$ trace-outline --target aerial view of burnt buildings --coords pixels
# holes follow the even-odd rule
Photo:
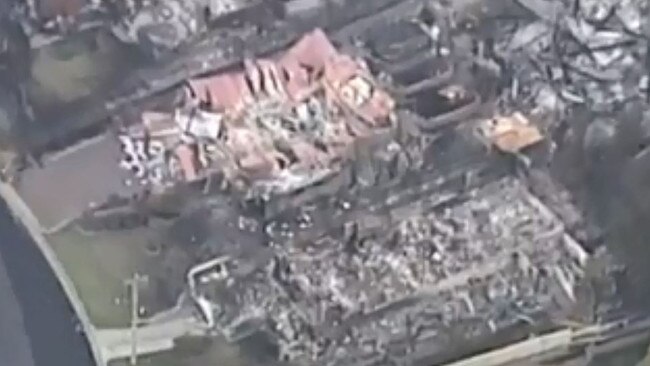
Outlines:
[[[622,292],[650,275],[636,251],[644,241],[620,232],[641,229],[649,209],[647,144],[650,140],[648,3],[641,1],[549,0],[455,1],[433,0],[28,0],[0,6],[0,119],[3,195],[56,267],[61,264],[60,281],[73,302],[98,364],[147,362],[180,365],[482,365],[553,364],[589,364],[599,346],[623,338],[646,342],[650,323],[638,309],[643,301]],[[191,358],[164,363],[154,357],[175,352],[188,339],[202,344]],[[209,347],[261,354],[241,359]]]

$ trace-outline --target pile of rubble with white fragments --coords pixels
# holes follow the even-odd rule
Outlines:
[[[394,106],[392,98],[377,85],[363,60],[339,53],[321,30],[316,30],[306,35],[287,51],[274,58],[244,61],[244,71],[225,73],[193,79],[187,82],[185,99],[172,113],[144,112],[143,121],[128,128],[121,137],[125,157],[121,164],[124,168],[132,170],[142,181],[158,185],[182,181],[193,181],[217,171],[222,172],[229,181],[238,181],[267,186],[272,190],[283,191],[301,186],[325,176],[345,159],[345,154],[355,140],[367,138],[390,127]]]
[[[484,337],[517,324],[533,323],[541,316],[560,312],[562,306],[575,300],[573,287],[581,277],[587,254],[565,233],[562,223],[517,180],[507,177],[456,195],[437,190],[409,204],[396,207],[393,215],[377,218],[373,231],[359,229],[369,217],[363,214],[313,241],[294,240],[299,233],[289,234],[274,244],[272,260],[265,266],[252,270],[250,257],[233,255],[233,248],[217,261],[195,273],[194,295],[199,299],[209,323],[234,341],[260,329],[280,346],[280,358],[309,364],[378,365],[393,362],[410,362],[453,348],[454,343]],[[292,219],[301,222],[303,230],[309,230],[314,212],[303,210]]]

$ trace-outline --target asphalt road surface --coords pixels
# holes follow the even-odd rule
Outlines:
[[[31,353],[31,349],[29,343],[29,339],[25,331],[23,315],[19,304],[14,292],[3,261],[0,259],[0,358],[3,364],[7,364],[21,366],[34,366],[34,362]]]
[[[16,226],[4,202],[0,201],[0,366],[94,366],[86,338],[76,331],[76,320],[71,307],[52,271],[38,249],[25,232]]]

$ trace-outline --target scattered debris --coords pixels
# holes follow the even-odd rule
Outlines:
[[[625,101],[646,95],[639,82],[647,72],[643,67],[646,53],[644,40],[641,36],[641,26],[642,2],[633,0],[615,2],[579,1],[577,7],[571,7],[560,1],[532,0],[518,0],[519,4],[530,11],[538,20],[531,22],[512,22],[506,26],[497,28],[494,36],[496,53],[510,64],[515,72],[514,79],[521,85],[530,85],[529,95],[516,95],[517,100],[523,100],[550,87],[562,101],[569,105],[584,104],[599,110],[611,110]]]
[[[527,147],[537,144],[543,140],[543,136],[537,127],[530,122],[521,112],[517,112],[509,116],[500,116],[481,122],[479,129],[484,138],[488,139],[490,144],[504,152],[513,153],[517,153]]]
[[[387,197],[388,211],[360,212],[357,218],[315,240],[302,240],[304,233],[316,229],[319,212],[302,210],[286,222],[270,222],[265,231],[274,233],[275,255],[268,265],[242,275],[233,274],[234,269],[245,267],[251,258],[232,257],[220,266],[228,269],[224,277],[217,277],[211,272],[192,280],[195,296],[212,305],[203,307],[206,319],[212,319],[221,333],[233,340],[241,339],[261,327],[280,348],[280,360],[326,364],[379,365],[384,357],[409,364],[443,352],[454,343],[507,329],[517,324],[521,318],[532,320],[574,297],[572,288],[581,276],[585,252],[565,235],[560,222],[548,214],[520,183],[509,177],[475,189],[467,196],[453,191],[435,190],[423,201],[400,204]],[[413,187],[399,193],[408,196]],[[445,203],[459,199],[457,205]],[[292,220],[303,223],[294,227]]]
[[[171,114],[149,112],[143,113],[142,122],[129,128],[122,137],[125,156],[122,166],[133,171],[141,179],[148,173],[147,181],[157,184],[179,175],[182,180],[190,181],[216,170],[223,172],[229,180],[259,181],[284,191],[297,188],[322,175],[342,162],[345,152],[355,140],[366,138],[390,127],[395,104],[392,98],[376,84],[364,61],[338,52],[320,29],[306,35],[287,51],[273,59],[245,60],[243,71],[228,73],[188,80],[185,101]]]
[[[180,86],[176,77],[145,80],[146,90],[128,103],[175,84],[175,102],[152,108],[138,106],[137,116],[119,125],[123,169],[133,172],[135,183],[152,188],[147,194],[176,193],[183,206],[173,210],[174,232],[183,218],[195,225],[199,216],[210,235],[190,235],[195,265],[187,275],[187,288],[204,322],[234,343],[256,333],[266,333],[279,350],[279,360],[332,365],[366,365],[407,364],[445,352],[466,341],[487,338],[518,327],[541,326],[580,301],[587,253],[565,230],[562,222],[517,178],[505,175],[510,167],[497,153],[486,156],[482,143],[530,162],[525,153],[544,140],[570,141],[595,154],[614,142],[624,124],[617,121],[628,102],[648,98],[648,49],[640,0],[597,1],[515,0],[508,16],[490,16],[489,23],[472,14],[456,14],[459,4],[410,0],[391,7],[388,0],[380,15],[368,16],[329,34],[320,28],[307,32],[281,52],[279,46],[262,49],[241,34],[267,34],[267,25],[218,27],[220,39],[200,40],[197,45],[212,52],[173,62],[164,70],[184,77]],[[126,2],[113,11],[112,31],[122,42],[140,45],[156,56],[197,40],[210,21],[260,2],[241,0],[186,1],[171,0],[158,2]],[[81,221],[90,230],[148,225],[148,212],[130,200],[117,206],[96,205]],[[51,24],[50,33],[63,34],[86,23],[88,13],[107,14],[109,8],[102,2],[77,9],[77,2],[51,2],[62,13],[75,4],[75,14],[46,20],[34,16],[24,25],[32,34],[42,32],[36,25]],[[583,218],[565,196],[553,202],[571,215],[560,216],[577,232]],[[302,0],[285,6],[293,20],[303,8],[313,17],[318,4]],[[546,196],[559,192],[540,175],[529,174]],[[212,69],[223,54],[238,55],[235,67]],[[578,129],[572,118],[576,110],[588,108],[589,116]],[[352,5],[337,1],[327,3],[328,15]],[[535,113],[547,116],[550,125],[533,122]],[[641,114],[627,118],[644,128]],[[229,185],[250,194],[241,196],[227,189]],[[196,189],[194,182],[204,183],[200,194]],[[286,26],[304,31],[303,24]],[[263,44],[268,38],[251,38]]]

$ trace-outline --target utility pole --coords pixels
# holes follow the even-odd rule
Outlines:
[[[147,280],[146,276],[143,276],[137,273],[134,273],[132,278],[125,280],[125,285],[130,288],[131,306],[131,347],[130,364],[133,366],[137,364],[137,329],[139,321],[139,287],[140,283],[145,283]]]

